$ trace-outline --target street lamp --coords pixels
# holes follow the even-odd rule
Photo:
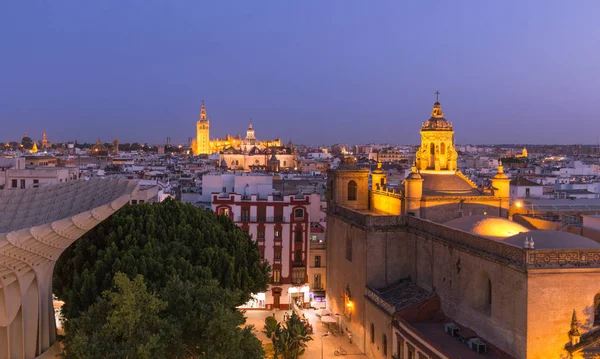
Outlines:
[[[321,359],[323,359],[323,338],[329,335],[328,333],[325,333],[321,335]]]

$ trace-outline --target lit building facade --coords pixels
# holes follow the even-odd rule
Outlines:
[[[196,138],[192,140],[191,144],[192,152],[196,155],[203,155],[217,153],[230,149],[242,152],[248,152],[255,148],[262,150],[273,147],[279,147],[282,145],[279,137],[273,140],[258,140],[255,136],[251,120],[246,133],[246,137],[236,136],[232,136],[228,134],[223,138],[210,139],[210,122],[207,116],[205,105],[203,100],[200,114],[200,118],[196,124]]]
[[[334,313],[339,314],[342,328],[369,358],[462,358],[479,357],[473,350],[488,350],[484,357],[539,359],[554,358],[592,358],[597,355],[600,336],[600,243],[572,233],[525,227],[506,219],[511,182],[500,165],[489,190],[477,188],[455,168],[451,125],[444,120],[437,101],[430,124],[423,124],[421,154],[400,191],[388,189],[386,175],[379,168],[371,173],[371,186],[369,190],[369,171],[358,167],[351,159],[347,159],[336,169],[328,172],[327,250],[327,305]]]
[[[211,193],[211,210],[217,214],[229,216],[238,226],[251,235],[258,245],[262,259],[267,261],[272,265],[271,283],[266,293],[256,293],[251,301],[242,307],[248,309],[289,309],[294,301],[301,306],[310,306],[311,290],[308,275],[310,244],[311,217],[316,216],[312,212],[319,209],[320,195],[313,194],[281,196],[272,191],[272,176],[232,176],[228,174],[221,178],[217,175],[210,176],[209,183],[221,180],[224,191]],[[266,190],[270,181],[271,190]]]
[[[196,127],[196,139],[192,141],[193,154],[197,155],[202,155],[211,154],[210,139],[210,123],[207,118],[205,105],[203,100],[202,105],[200,113],[200,118],[197,122]]]

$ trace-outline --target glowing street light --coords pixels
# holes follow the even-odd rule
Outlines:
[[[517,208],[521,208],[522,207],[522,203],[523,202],[520,201],[516,202],[516,206]]]

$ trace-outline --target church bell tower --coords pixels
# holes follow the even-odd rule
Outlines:
[[[197,136],[195,146],[193,146],[194,154],[199,155],[206,154],[210,154],[210,123],[206,115],[206,111],[204,101],[202,101],[202,105],[200,113],[200,118],[197,122]]]
[[[452,126],[452,122],[447,121],[444,117],[439,98],[439,91],[436,91],[436,101],[433,107],[430,119],[423,123],[420,133],[422,142],[420,147],[416,154],[416,166],[418,170],[453,171],[457,171],[457,159],[458,155],[454,147],[453,140],[454,132]]]

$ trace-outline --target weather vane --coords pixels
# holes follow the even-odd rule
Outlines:
[[[439,94],[440,94],[439,90],[435,90],[437,91],[434,93],[436,96],[436,102],[439,102]]]

